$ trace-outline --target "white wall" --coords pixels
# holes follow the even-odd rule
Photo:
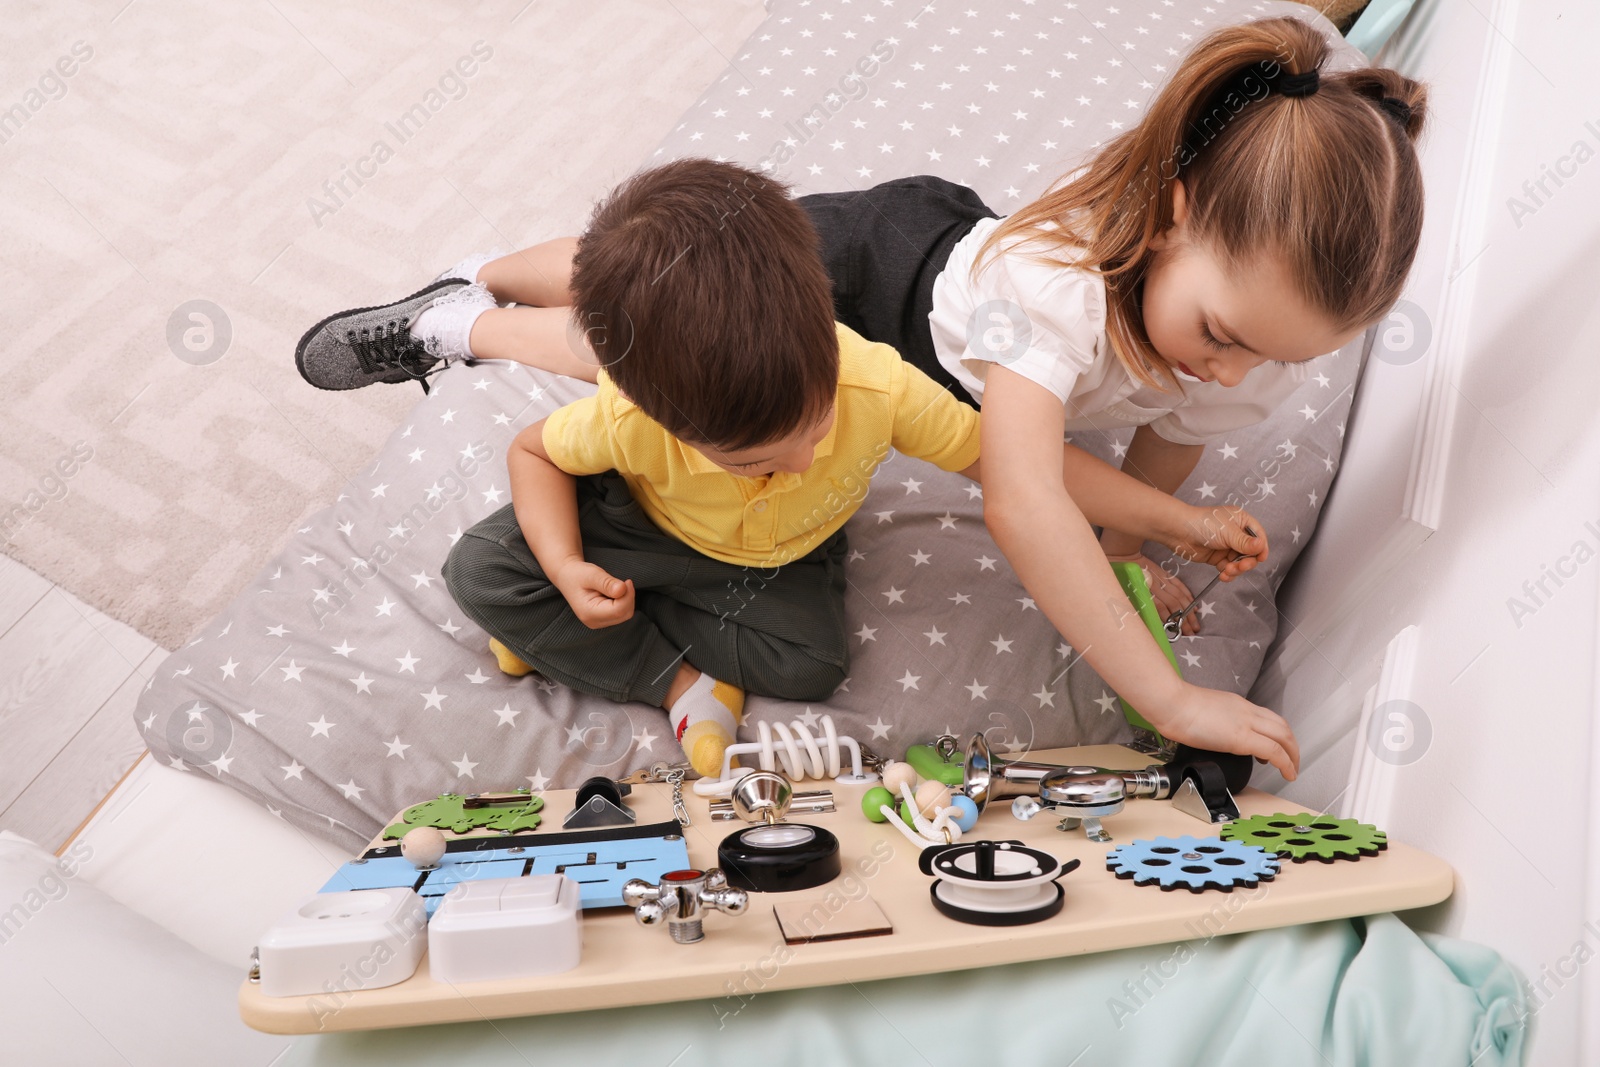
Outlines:
[[[1445,857],[1459,873],[1453,900],[1415,919],[1427,928],[1491,945],[1512,960],[1537,986],[1533,1064],[1600,1063],[1600,1042],[1581,1032],[1581,1015],[1600,1020],[1600,966],[1577,966],[1576,957],[1600,956],[1598,894],[1590,888],[1591,837],[1591,733],[1600,579],[1600,133],[1600,5],[1528,0],[1424,0],[1381,58],[1432,85],[1431,128],[1424,149],[1429,198],[1425,244],[1406,296],[1427,314],[1434,344],[1424,359],[1404,367],[1370,358],[1342,467],[1322,523],[1283,601],[1290,626],[1274,652],[1280,658],[1253,695],[1288,715],[1308,748],[1307,773],[1283,791],[1304,803],[1380,820],[1392,836]],[[1363,699],[1412,701],[1432,732],[1405,766],[1386,762],[1356,729]],[[1557,186],[1549,180],[1538,204],[1521,189],[1581,143],[1595,155]],[[1522,591],[1584,542],[1559,586],[1547,577],[1538,605]],[[1536,210],[1517,219],[1506,203],[1513,195]],[[1536,610],[1517,620],[1507,603],[1514,596]]]

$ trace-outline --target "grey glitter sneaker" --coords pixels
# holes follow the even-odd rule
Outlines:
[[[322,320],[305,333],[296,347],[296,364],[303,378],[312,385],[325,390],[355,389],[377,382],[390,383],[419,382],[426,393],[429,388],[426,377],[440,362],[451,363],[451,358],[431,352],[421,339],[411,336],[410,325],[433,303],[469,285],[463,278],[447,278],[433,283],[404,299],[390,304],[341,312]]]

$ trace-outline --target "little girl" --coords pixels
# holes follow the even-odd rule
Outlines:
[[[1338,349],[1382,318],[1398,297],[1416,249],[1422,216],[1421,170],[1412,145],[1423,123],[1424,87],[1388,69],[1318,74],[1329,48],[1318,30],[1282,17],[1219,30],[1189,54],[1140,122],[1028,206],[1001,220],[970,189],[927,175],[891,181],[864,191],[801,197],[821,237],[838,319],[869,339],[886,343],[973,406],[983,403],[982,459],[986,525],[1039,608],[1102,678],[1166,736],[1197,749],[1254,756],[1294,779],[1300,758],[1293,732],[1279,716],[1237,695],[1188,684],[1172,671],[1148,633],[1105,607],[1125,600],[1105,558],[1143,560],[1163,616],[1188,604],[1190,591],[1142,556],[1145,537],[1158,538],[1184,557],[1210,563],[1230,581],[1268,556],[1260,525],[1236,507],[1212,509],[1201,525],[1172,501],[1211,437],[1264,420],[1298,384],[1309,359]],[[565,306],[576,239],[566,237],[501,258],[474,256],[404,302],[327,319],[304,337],[296,357],[307,380],[326,389],[421,378],[441,363],[474,358],[510,359],[593,381],[595,358]],[[1067,431],[1137,426],[1121,472],[1062,442]],[[1249,778],[1247,758],[1228,767],[1235,788]],[[1106,525],[1097,543],[1090,521]]]
[[[942,233],[928,254],[943,269],[929,281],[928,330],[900,341],[903,356],[920,363],[931,348],[936,369],[984,405],[982,440],[986,523],[1038,606],[1106,681],[1166,735],[1194,745],[1297,763],[1295,740],[1283,720],[1237,696],[1181,683],[1163,669],[1153,642],[1126,638],[1100,607],[1119,590],[1101,562],[1088,523],[1054,474],[1066,430],[1137,425],[1122,471],[1168,494],[1181,487],[1210,438],[1265,419],[1302,379],[1300,363],[1338,349],[1381,319],[1399,296],[1417,247],[1424,197],[1414,142],[1423,125],[1424,88],[1393,71],[1372,69],[1320,76],[1329,49],[1320,32],[1294,19],[1271,19],[1217,31],[1186,58],[1138,126],[1102,148],[1083,170],[1002,222],[962,189],[944,188],[956,201],[946,218],[979,215],[957,239]],[[872,190],[857,198],[876,203],[855,215],[869,228],[927,234],[891,205],[910,202],[912,217],[938,202],[926,186],[893,194]],[[1107,528],[1099,544],[1111,558],[1140,558],[1143,538]],[[1164,612],[1186,604],[1189,590],[1149,565]],[[986,345],[982,330],[999,314],[1011,328],[1011,344]],[[864,287],[843,296],[874,302],[874,283],[858,276]],[[1239,551],[1264,559],[1265,537]]]

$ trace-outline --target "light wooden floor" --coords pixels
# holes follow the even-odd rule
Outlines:
[[[139,692],[168,653],[127,626],[108,617],[8,557],[0,556],[0,830],[11,830],[55,851],[145,749],[132,716]]]

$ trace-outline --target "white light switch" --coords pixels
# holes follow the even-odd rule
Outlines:
[[[544,874],[510,878],[463,882],[448,892],[436,910],[428,930],[430,974],[436,981],[454,983],[526,977],[563,972],[577,966],[581,953],[581,908],[579,884],[565,875]]]

